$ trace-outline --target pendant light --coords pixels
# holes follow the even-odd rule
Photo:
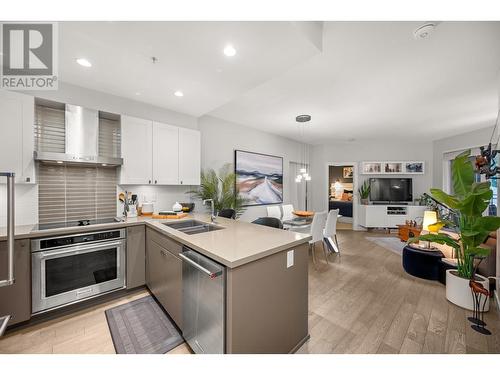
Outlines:
[[[300,160],[299,164],[300,168],[295,180],[296,184],[304,181],[306,182],[311,181],[311,177],[308,171],[309,163],[309,144],[302,142],[300,146]],[[311,120],[311,115],[296,115],[296,121],[298,125],[299,137],[300,140],[304,140],[304,132],[305,124]]]

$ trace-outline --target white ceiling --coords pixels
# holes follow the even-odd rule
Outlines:
[[[325,22],[323,29],[322,50],[315,46],[322,46],[294,22],[140,22],[126,23],[114,22],[84,23],[68,22],[60,25],[60,73],[62,81],[145,102],[196,116],[205,114],[301,140],[294,119],[296,115],[306,113],[312,116],[305,140],[312,143],[351,139],[376,139],[418,137],[436,139],[474,129],[493,125],[498,105],[498,76],[500,68],[500,22],[442,22],[428,39],[414,40],[412,31],[423,22]],[[230,41],[239,51],[233,59],[222,55],[223,46]],[[75,63],[75,58],[84,56],[93,63],[92,69],[85,69]],[[178,98],[172,94],[181,89],[186,96]],[[154,65],[148,60],[154,55],[161,61]]]
[[[414,40],[412,33],[422,22],[335,22],[324,25],[323,53],[291,69],[212,112],[213,116],[298,137],[298,131],[294,123],[295,114],[304,113],[313,115],[307,131],[308,141],[316,143],[332,140],[421,137],[425,139],[436,139],[493,124],[498,106],[498,73],[500,69],[500,23],[454,22],[441,22],[427,40]]]
[[[237,96],[253,88],[320,51],[290,22],[61,22],[59,30],[60,39],[59,50],[59,72],[62,81],[108,93],[137,100],[195,116],[200,116],[228,102]],[[236,56],[229,58],[222,53],[226,44],[232,44],[237,50]],[[90,69],[83,68],[74,61],[80,57],[88,59],[93,65]],[[184,93],[184,97],[180,98],[173,95],[178,89]],[[155,64],[150,60],[153,56],[160,60]]]

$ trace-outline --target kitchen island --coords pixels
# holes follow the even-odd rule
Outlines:
[[[139,275],[139,282],[135,281],[134,286],[146,283],[151,292],[163,306],[182,331],[186,305],[183,299],[183,264],[181,253],[188,248],[224,266],[224,353],[287,353],[296,351],[308,337],[308,247],[309,235],[276,229],[249,223],[217,217],[217,225],[223,229],[190,235],[165,225],[169,223],[195,219],[210,224],[210,216],[200,214],[192,214],[182,220],[157,220],[142,217],[121,222],[91,225],[84,228],[65,228],[45,230],[29,230],[28,226],[16,228],[16,240],[121,228],[127,228],[127,275]],[[140,281],[141,272],[132,272],[131,267],[144,270],[145,265],[144,280]],[[3,234],[0,229],[0,242]]]

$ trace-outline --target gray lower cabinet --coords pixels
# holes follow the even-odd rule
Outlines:
[[[29,240],[15,240],[15,264],[14,262],[15,270],[14,274],[15,278],[15,284],[11,286],[0,287],[0,316],[11,315],[10,325],[29,320],[31,316],[31,282],[30,249],[30,244]],[[0,280],[6,279],[7,275],[7,241],[0,241]]]
[[[145,277],[145,255],[146,235],[145,226],[143,225],[128,227],[127,230],[127,250],[126,283],[127,289],[129,289],[145,285],[146,282]]]
[[[162,236],[154,231],[147,229],[146,238],[146,283],[150,290],[161,304],[177,325],[182,330],[182,262],[171,250],[164,247],[166,243],[164,240],[161,244],[156,241],[157,236]],[[170,239],[175,245],[176,250],[180,245]]]

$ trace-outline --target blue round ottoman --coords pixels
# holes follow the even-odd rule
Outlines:
[[[418,249],[407,245],[404,247],[402,257],[402,264],[405,271],[409,274],[423,279],[434,280],[440,280],[440,267],[439,260],[444,257],[442,251],[430,251]]]

